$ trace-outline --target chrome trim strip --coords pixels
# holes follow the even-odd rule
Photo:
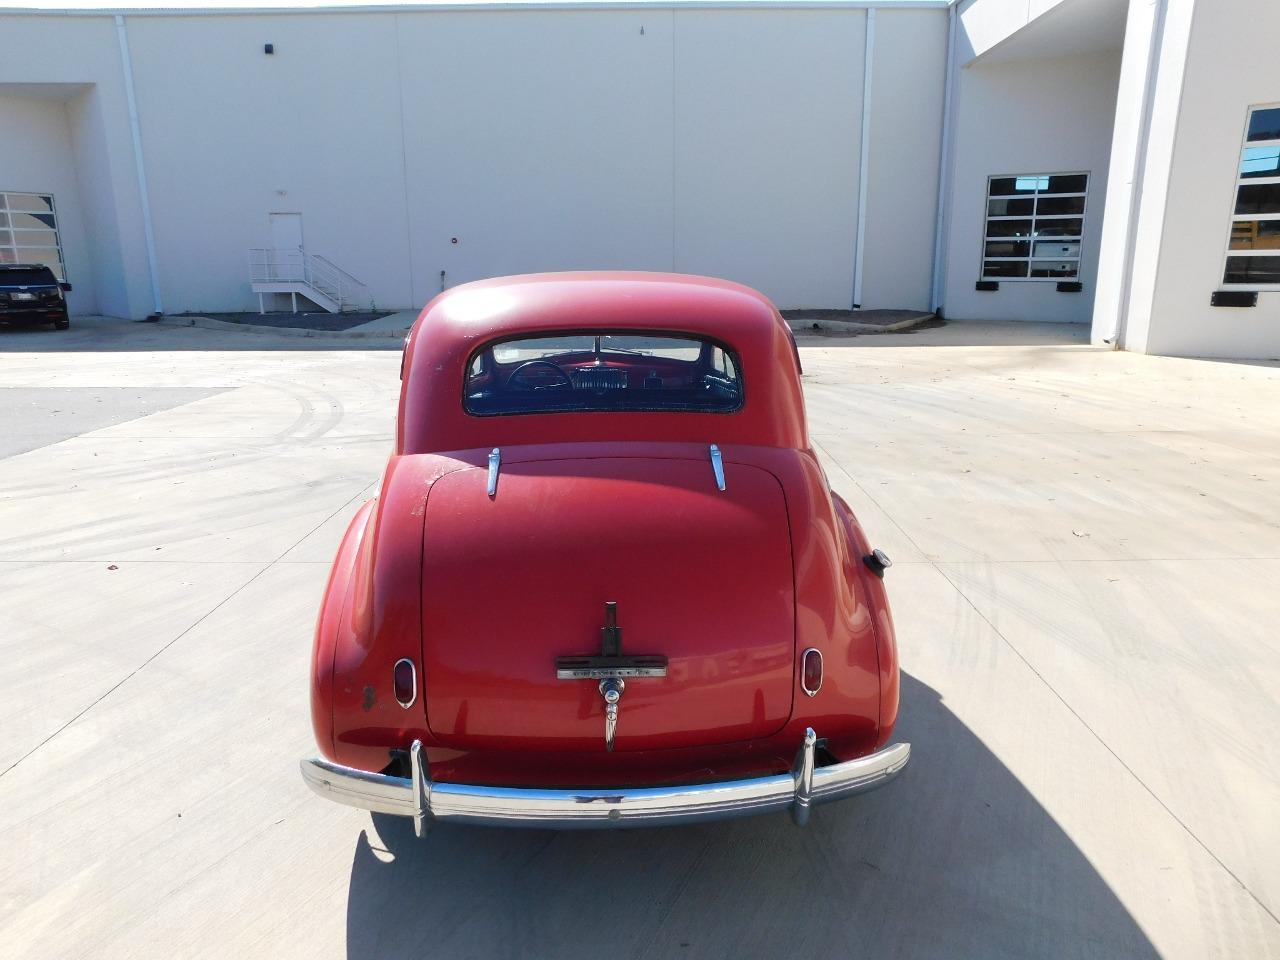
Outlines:
[[[812,698],[818,693],[821,688],[823,680],[822,665],[823,667],[823,660],[821,651],[816,648],[810,647],[803,652],[801,658],[800,684],[803,691],[807,696]],[[805,662],[811,653],[816,654],[820,663],[819,681],[818,686],[811,690],[806,684],[806,677]]]
[[[825,767],[811,766],[816,754],[816,734],[809,728],[797,754],[797,769],[790,773],[758,778],[677,787],[564,790],[523,789],[433,782],[419,741],[410,750],[412,778],[374,774],[316,759],[302,760],[302,777],[317,794],[339,803],[383,813],[413,817],[423,833],[432,820],[496,826],[572,829],[596,829],[646,827],[719,820],[789,810],[798,823],[806,821],[810,808],[882,786],[898,774],[909,762],[910,746],[901,742],[865,757]]]
[[[722,491],[726,490],[724,469],[722,455],[718,445],[712,443],[709,450],[711,462],[716,483],[718,490]]]
[[[410,666],[412,686],[412,695],[408,701],[401,700],[398,695],[395,697],[400,706],[405,709],[409,709],[416,701],[418,693],[418,689],[416,673],[416,666],[413,660],[409,658],[400,658],[393,667],[393,695],[396,695],[395,686],[395,672],[401,663],[406,663]]]
[[[500,469],[501,459],[500,448],[494,447],[488,455],[488,468],[487,491],[488,497],[493,498],[496,494]]]

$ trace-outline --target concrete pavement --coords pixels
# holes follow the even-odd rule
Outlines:
[[[295,759],[312,750],[306,680],[311,630],[330,560],[347,519],[375,487],[392,435],[399,351],[105,321],[80,323],[68,333],[0,331],[0,396],[8,413],[0,481],[0,953],[17,957],[777,957],[1280,957],[1280,590],[1280,368],[1097,352],[1072,328],[962,325],[870,338],[801,338],[812,432],[833,484],[896,563],[888,577],[905,668],[901,738],[913,742],[912,767],[889,789],[817,812],[804,832],[783,817],[651,832],[580,835],[439,827],[421,844],[402,823],[323,803],[302,786]]]

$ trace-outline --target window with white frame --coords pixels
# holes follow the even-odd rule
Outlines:
[[[0,192],[0,263],[44,264],[49,267],[60,281],[66,280],[53,196],[45,194],[14,192]]]
[[[1060,173],[989,177],[982,271],[983,280],[1073,280],[1078,278],[1081,244],[1089,173]]]
[[[1232,222],[1223,281],[1225,286],[1280,289],[1280,106],[1251,108],[1249,116],[1235,193]]]

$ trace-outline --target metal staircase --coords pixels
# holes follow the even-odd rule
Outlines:
[[[297,299],[300,294],[327,312],[334,313],[370,307],[370,299],[366,285],[322,256],[308,253],[301,249],[285,251],[268,248],[250,248],[249,253],[251,290],[258,295],[260,313],[265,313],[264,293],[290,293],[293,313],[298,313]]]

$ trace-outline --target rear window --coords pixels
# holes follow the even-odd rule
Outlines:
[[[24,286],[31,285],[54,284],[58,282],[49,267],[20,267],[18,268],[0,269],[0,286]]]
[[[729,349],[710,341],[683,336],[586,332],[548,335],[489,344],[472,356],[467,369],[464,404],[468,414],[485,415],[560,412],[627,411],[733,412],[742,406],[743,392],[738,361]]]

